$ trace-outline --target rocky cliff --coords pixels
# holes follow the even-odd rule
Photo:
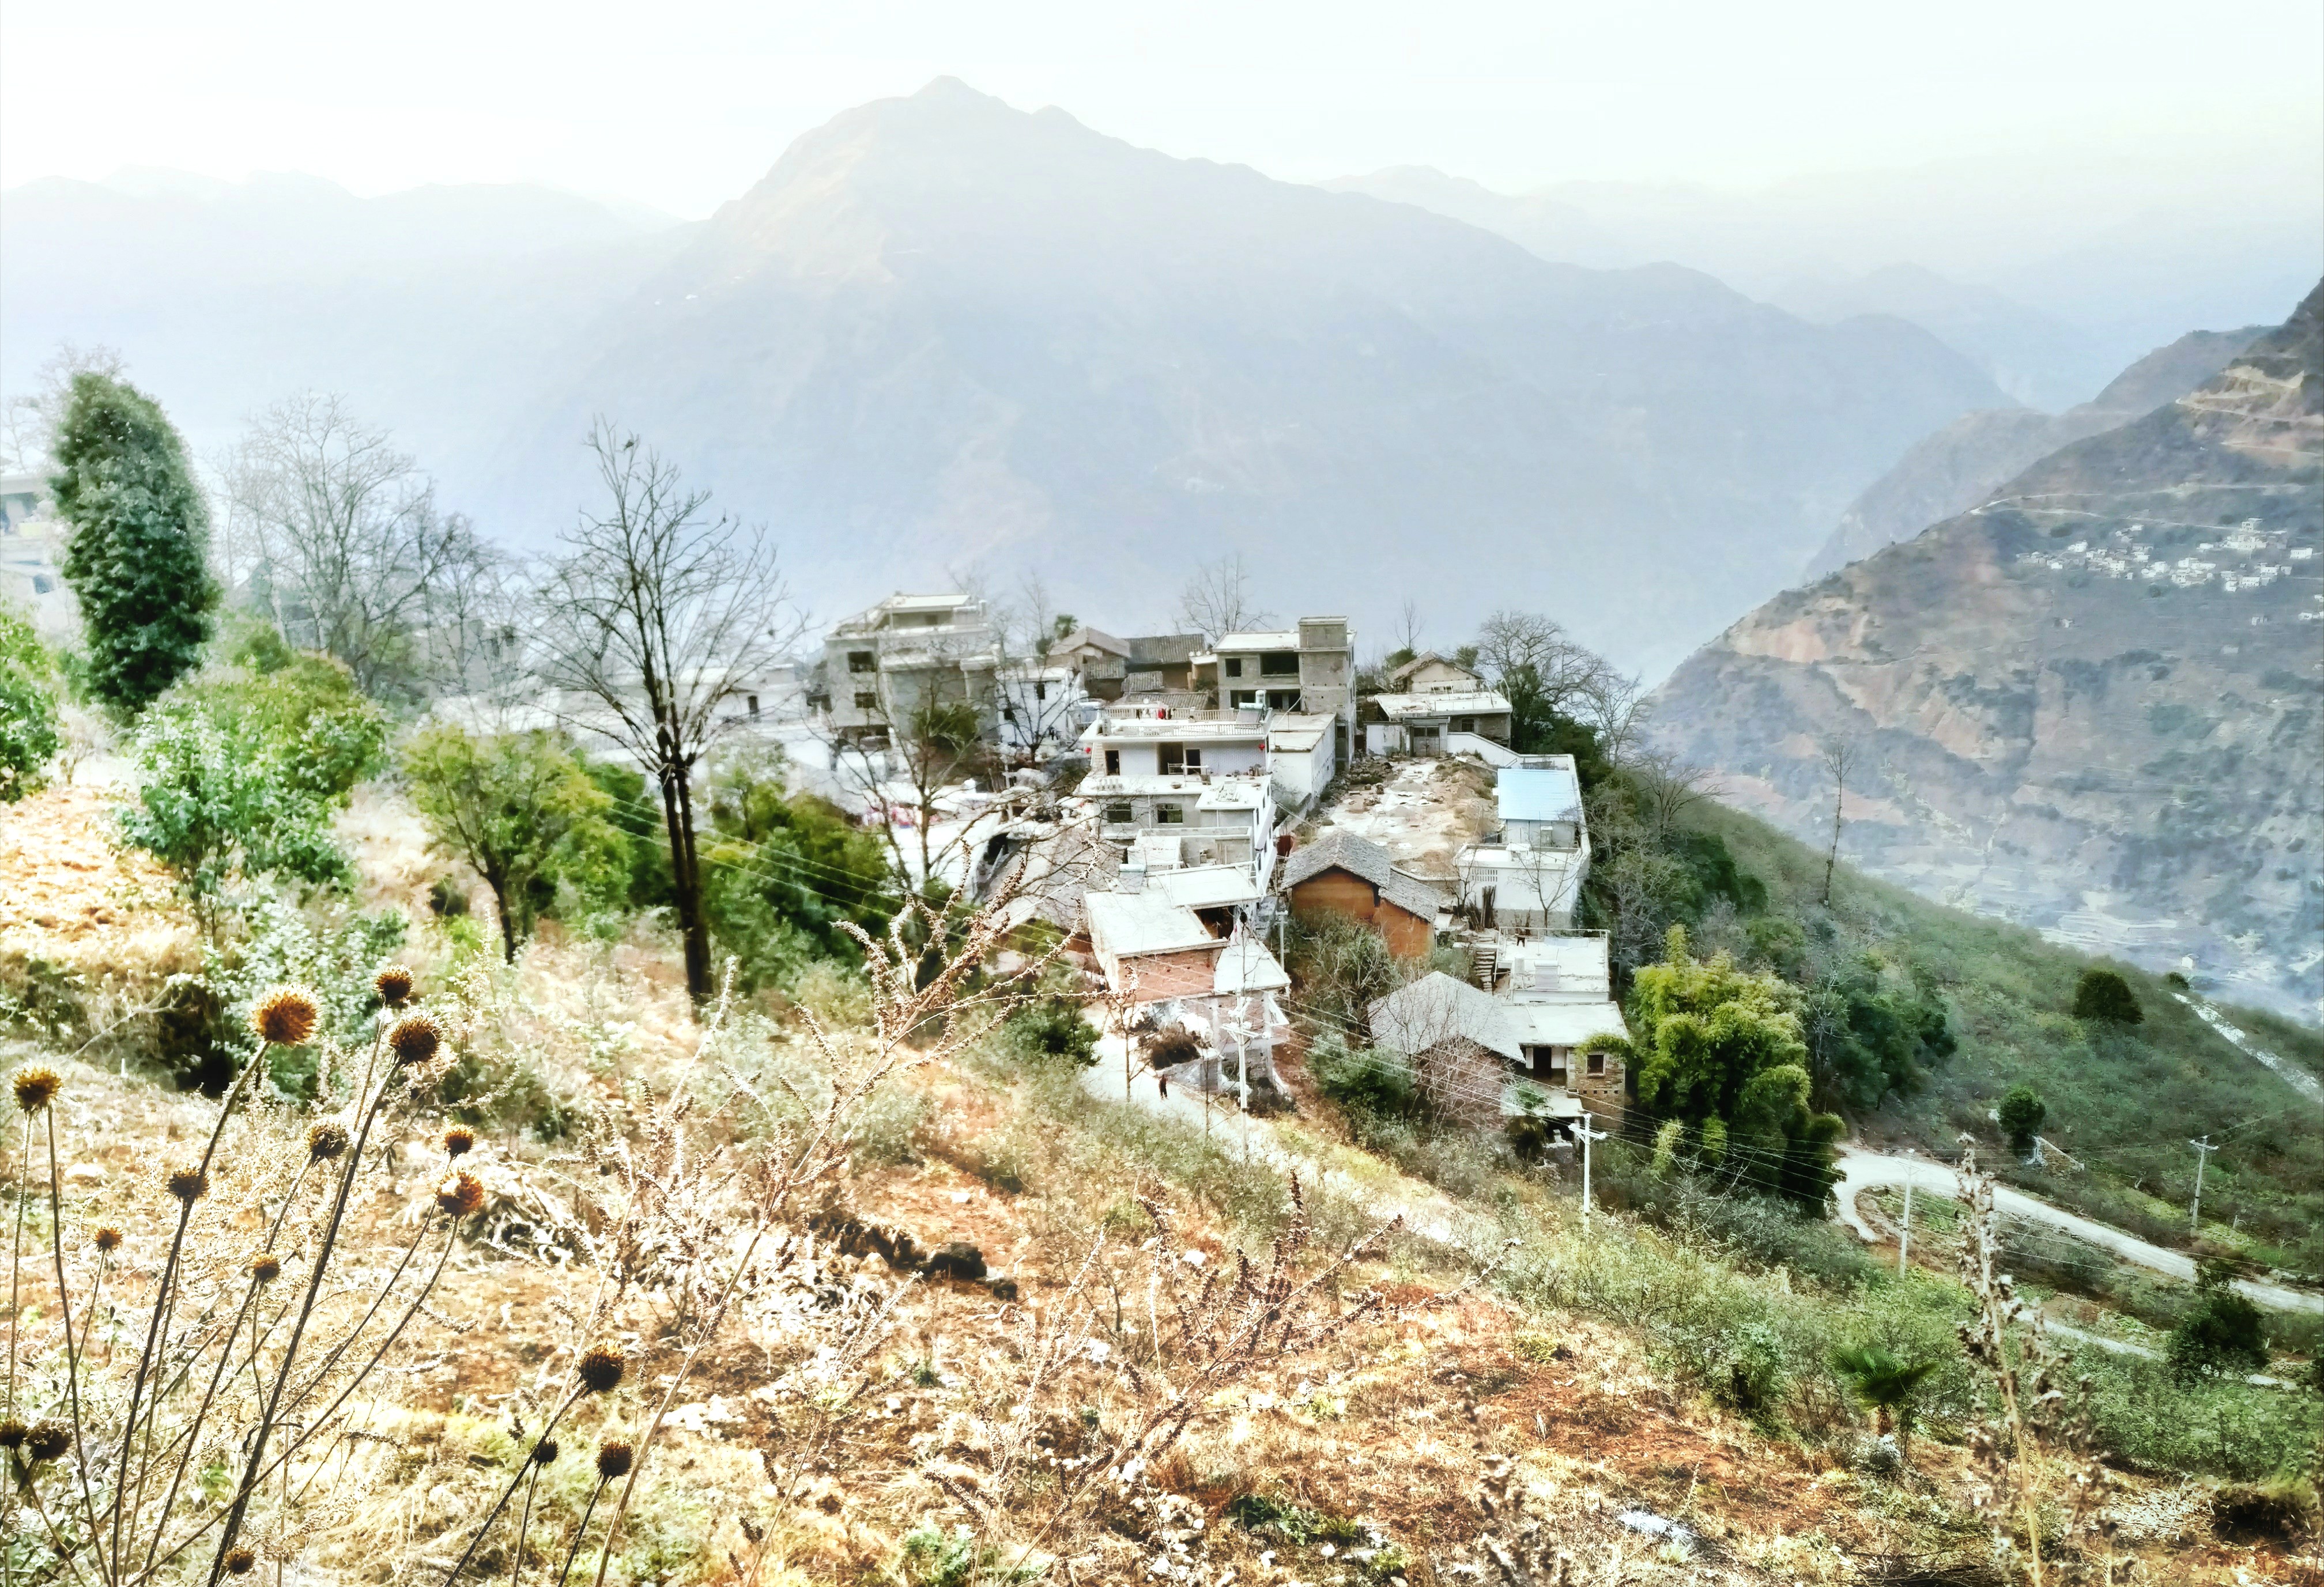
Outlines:
[[[1713,771],[1729,798],[1808,837],[1828,835],[1834,798],[1819,746],[1835,736],[1854,745],[1860,767],[1848,791],[1843,854],[1932,897],[2033,924],[2061,938],[2168,968],[2187,960],[2232,996],[2316,1017],[2324,981],[2324,285],[2291,317],[2174,403],[2050,454],[1972,509],[1760,608],[1688,660],[1656,695],[1662,746]]]

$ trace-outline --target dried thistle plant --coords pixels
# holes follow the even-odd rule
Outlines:
[[[346,1096],[325,1095],[311,1123],[254,1098],[275,1053],[318,1039],[320,1014],[312,994],[277,987],[250,1011],[258,1047],[220,1100],[199,1153],[148,1181],[167,1239],[132,1239],[112,1224],[79,1237],[59,1170],[58,1117],[63,1078],[46,1067],[19,1070],[12,1087],[22,1118],[5,1421],[35,1404],[43,1415],[8,1453],[14,1480],[3,1504],[30,1509],[47,1555],[34,1568],[82,1587],[129,1587],[164,1577],[244,1575],[300,1530],[332,1452],[359,1433],[349,1404],[426,1306],[475,1196],[446,1197],[404,1243],[349,1220],[357,1188],[385,1173],[379,1126],[432,1110],[426,1072],[392,1066]],[[51,1235],[48,1262],[26,1263],[23,1235],[26,1204],[42,1198]],[[54,1324],[29,1341],[20,1323],[35,1304]],[[332,1050],[318,1068],[326,1078],[348,1071]]]

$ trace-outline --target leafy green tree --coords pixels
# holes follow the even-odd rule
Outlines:
[[[2001,1100],[1997,1108],[1997,1120],[2012,1147],[2021,1153],[2030,1151],[2046,1117],[2046,1103],[2031,1086],[2021,1084],[2012,1088]]]
[[[569,747],[548,732],[534,730],[478,736],[440,722],[420,729],[404,746],[401,761],[414,803],[438,845],[470,865],[493,891],[501,924],[505,960],[511,964],[561,881],[598,894],[618,890],[627,882],[627,836],[606,817],[610,799],[588,776]]]
[[[1868,1345],[1835,1351],[1832,1364],[1858,1399],[1874,1410],[1882,1433],[1893,1426],[1898,1440],[1900,1456],[1909,1463],[1911,1429],[1917,1414],[1919,1398],[1927,1381],[1941,1363],[1933,1358],[1910,1361],[1878,1345]]]
[[[2173,1327],[2166,1352],[2174,1372],[2185,1379],[2218,1374],[2258,1372],[2265,1368],[2269,1355],[2264,1319],[2255,1304],[2232,1287],[2232,1274],[2225,1264],[2206,1262],[2199,1269],[2197,1299],[2194,1307]]]
[[[1874,1107],[1890,1092],[1905,1095],[1917,1086],[1925,1066],[1950,1056],[1957,1047],[1942,1000],[1932,983],[1885,974],[1877,958],[1868,955],[1821,980],[1807,995],[1804,1021],[1818,1096],[1861,1108]]]
[[[86,626],[88,686],[97,698],[124,715],[139,712],[197,664],[218,594],[207,568],[208,510],[187,463],[182,441],[159,406],[125,382],[104,374],[82,373],[74,376],[52,446],[58,469],[51,481],[57,512],[71,530],[61,570],[78,599]]]
[[[2078,982],[2071,1013],[2076,1020],[2126,1026],[2138,1025],[2143,1020],[2143,1010],[2126,979],[2116,971],[2095,967],[2085,971]]]
[[[1820,1204],[1832,1180],[1832,1144],[1842,1130],[1839,1119],[1811,1109],[1807,1050],[1801,1033],[1801,992],[1775,976],[1743,972],[1723,954],[1703,962],[1692,958],[1683,927],[1669,929],[1664,962],[1641,968],[1634,977],[1628,1015],[1631,1037],[1596,1036],[1583,1048],[1624,1053],[1641,1103],[1655,1112],[1698,1125],[1715,1117],[1727,1122],[1729,1153],[1741,1152],[1760,1186],[1809,1205]]]
[[[752,980],[780,979],[790,959],[801,953],[853,962],[859,950],[842,927],[847,923],[875,935],[883,931],[897,905],[897,887],[887,848],[876,835],[855,828],[838,807],[813,795],[789,792],[779,752],[749,751],[726,757],[715,766],[708,790],[711,830],[703,845],[703,864],[714,928]],[[788,945],[788,933],[797,933],[804,941]]]
[[[212,715],[194,703],[179,703],[148,711],[132,743],[139,799],[120,817],[124,840],[152,853],[175,878],[205,935],[215,938],[224,915],[233,905],[235,883],[263,875],[277,875],[318,886],[342,883],[352,874],[346,858],[329,835],[329,801],[287,778],[281,762],[226,731]]]
[[[43,770],[60,747],[54,664],[29,623],[14,613],[0,607],[0,803],[14,803],[42,787]]]
[[[1010,1015],[1003,1024],[1002,1038],[1009,1048],[1026,1061],[1058,1063],[1083,1069],[1095,1065],[1098,1032],[1084,1015],[1081,1002],[1068,996],[1049,996],[1035,999]]]

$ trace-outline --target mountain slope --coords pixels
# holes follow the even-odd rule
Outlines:
[[[1195,563],[1240,549],[1271,605],[1381,621],[1409,594],[1448,632],[1505,603],[1552,606],[1632,665],[1660,669],[1799,564],[1843,503],[1924,428],[1996,400],[1991,383],[1923,332],[1892,320],[1814,328],[1674,266],[1607,272],[1550,265],[1496,235],[1408,208],[1271,180],[1248,169],[1169,158],[1094,134],[1056,109],[1028,115],[947,80],[912,97],[859,107],[799,140],[759,186],[714,216],[688,251],[584,337],[576,377],[503,451],[507,508],[575,499],[574,438],[598,410],[653,437],[734,510],[770,521],[827,607],[981,558],[998,577],[1036,566],[1064,601],[1161,612]]]
[[[1664,747],[1715,772],[1732,798],[1803,835],[1830,831],[1831,791],[1817,746],[1838,734],[1859,751],[1842,850],[1876,875],[2157,966],[2188,958],[2246,1001],[2314,1016],[2324,981],[2324,770],[2316,752],[2324,700],[2324,299],[2322,286],[2288,320],[2176,403],[2051,454],[1978,508],[1762,607],[1687,661],[1658,692],[1655,731]]]
[[[1851,504],[1805,571],[1809,579],[1821,577],[1983,501],[2019,471],[2070,442],[2110,429],[2152,411],[2214,376],[2266,328],[2253,327],[2232,332],[2195,331],[2144,356],[2110,382],[2095,399],[2052,416],[2020,407],[1968,413],[1915,445]]]

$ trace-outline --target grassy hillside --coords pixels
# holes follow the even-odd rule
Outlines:
[[[1828,928],[1840,945],[1932,978],[1942,989],[1960,1049],[1926,1071],[1917,1088],[1852,1120],[1863,1137],[1957,1157],[1964,1131],[1977,1139],[1981,1161],[2024,1187],[2161,1242],[2190,1246],[2188,1213],[2197,1162],[2188,1140],[2207,1134],[2220,1146],[2205,1173],[2203,1242],[2267,1265],[2324,1273],[2324,1112],[2204,1024],[2164,979],[2109,961],[2133,987],[2145,1018],[2134,1028],[2093,1028],[2070,1017],[2077,979],[2097,961],[2018,927],[1947,908],[1841,867],[1829,909],[1821,905],[1824,856],[1755,817],[1705,800],[1688,813],[1691,825],[1722,840],[1739,867],[1766,886],[1767,912],[1795,915],[1813,935]],[[1987,1111],[2018,1083],[2033,1085],[2049,1107],[2042,1133],[2084,1164],[2083,1171],[2027,1169],[2004,1148]],[[2313,1072],[2324,1071],[2324,1033],[2247,1010],[2221,1010],[2264,1046]]]

